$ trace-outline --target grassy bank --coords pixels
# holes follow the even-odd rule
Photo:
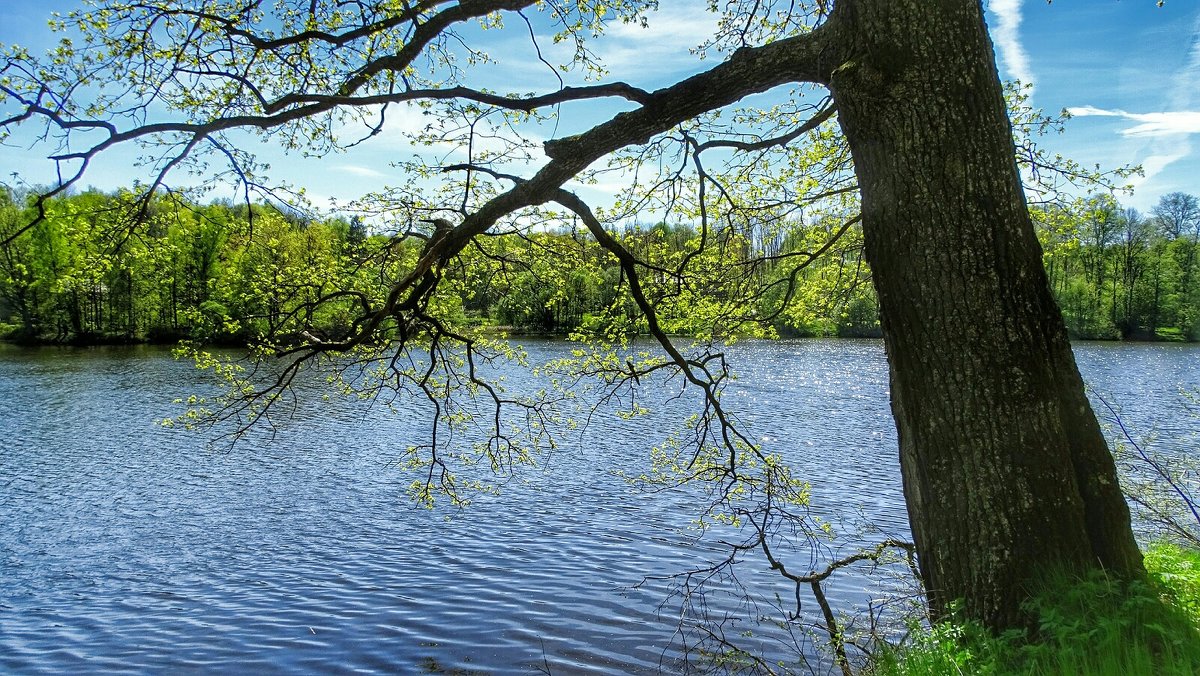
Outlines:
[[[1039,624],[1035,631],[1011,632],[995,638],[977,626],[946,623],[920,633],[903,648],[884,652],[870,673],[882,676],[973,674],[1003,676],[1104,675],[1123,676],[1200,674],[1200,552],[1160,543],[1147,551],[1148,582],[1129,585],[1099,575],[1083,580],[1061,578],[1049,581],[1046,589],[1029,605]]]

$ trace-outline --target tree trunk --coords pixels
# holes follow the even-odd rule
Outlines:
[[[1162,256],[1158,255],[1153,259],[1154,273],[1153,299],[1149,315],[1149,324],[1148,331],[1151,340],[1157,340],[1157,332],[1159,321],[1162,291],[1161,286],[1161,268],[1162,264],[1161,260]]]
[[[1109,450],[1084,393],[1061,316],[1048,283],[1014,159],[1012,135],[979,0],[840,0],[836,8],[845,50],[830,84],[860,180],[866,250],[879,296],[883,333],[891,367],[891,398],[898,431],[907,506],[933,617],[943,617],[955,599],[963,600],[962,614],[997,630],[1026,623],[1019,607],[1043,573],[1054,567],[1082,571],[1099,565],[1120,576],[1139,576],[1142,564]]]

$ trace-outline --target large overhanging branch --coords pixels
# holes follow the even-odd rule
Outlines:
[[[622,113],[582,134],[546,143],[545,152],[552,160],[531,178],[521,181],[465,216],[460,224],[426,246],[424,253],[408,275],[393,286],[386,301],[362,327],[360,333],[339,344],[330,344],[312,348],[321,351],[349,349],[370,339],[370,334],[389,317],[417,301],[420,295],[432,290],[431,272],[464,249],[473,238],[484,233],[500,219],[521,209],[556,200],[562,186],[601,157],[627,146],[646,142],[652,137],[700,114],[726,106],[748,95],[792,82],[823,80],[826,74],[822,57],[826,48],[824,28],[814,32],[762,47],[739,50],[728,61],[669,87],[650,93],[641,108]]]
[[[447,264],[504,218],[549,202],[557,202],[579,216],[599,245],[617,258],[633,299],[676,373],[703,392],[705,436],[712,427],[716,456],[710,467],[690,474],[719,486],[715,504],[729,504],[737,487],[761,490],[765,507],[748,516],[767,558],[775,564],[765,539],[780,520],[801,520],[776,506],[771,496],[797,492],[789,472],[745,433],[721,403],[720,391],[730,375],[722,354],[687,355],[672,343],[642,282],[643,272],[660,269],[682,277],[689,256],[674,271],[640,260],[607,231],[586,203],[562,187],[597,161],[623,148],[643,144],[701,115],[729,106],[750,95],[795,82],[826,82],[837,62],[830,23],[810,33],[736,51],[723,64],[651,93],[620,83],[590,87],[568,87],[549,94],[510,98],[467,88],[419,89],[376,95],[356,93],[373,75],[412,62],[413,54],[399,53],[393,61],[379,59],[358,70],[337,95],[296,95],[275,100],[264,115],[233,115],[203,123],[160,123],[120,132],[111,122],[75,120],[36,99],[29,100],[25,116],[43,116],[62,129],[99,130],[109,136],[86,151],[58,155],[58,161],[79,160],[85,167],[94,155],[118,143],[167,132],[182,135],[180,156],[166,163],[154,183],[155,187],[199,143],[234,128],[270,129],[342,107],[370,106],[409,101],[459,99],[511,110],[532,110],[543,106],[598,97],[622,97],[639,105],[583,133],[544,144],[548,162],[528,180],[489,172],[495,177],[513,179],[513,186],[474,209],[463,208],[463,219],[456,227],[447,223],[431,232],[413,264],[378,302],[351,290],[321,296],[326,300],[350,298],[358,315],[346,339],[323,341],[302,333],[310,342],[276,353],[287,358],[280,373],[264,387],[243,392],[242,403],[263,401],[262,407],[247,407],[252,424],[292,382],[305,364],[341,353],[349,361],[375,359],[390,338],[399,343],[395,356],[416,344],[406,332],[409,325],[417,327],[430,355],[427,369],[410,377],[409,383],[427,398],[440,419],[450,395],[435,392],[432,382],[442,341],[464,346],[467,382],[494,404],[490,431],[499,451],[516,449],[501,427],[500,406],[520,406],[540,417],[541,410],[500,393],[476,369],[473,338],[450,327],[427,309]],[[831,118],[834,110],[827,105],[808,121],[784,133],[756,141],[713,141],[693,145],[702,188],[707,180],[697,158],[703,150],[721,148],[753,153],[788,144]],[[425,485],[449,482],[447,465],[438,454],[441,441],[436,421],[428,447],[431,456]],[[533,4],[518,1],[464,2],[456,7],[503,9]],[[813,261],[858,219],[851,219],[820,249],[792,254]],[[709,438],[698,434],[689,469],[700,459]],[[787,277],[789,299],[800,265]],[[355,349],[370,346],[379,350],[364,358]],[[337,35],[308,35],[308,39],[337,41]],[[798,584],[801,580],[777,565],[777,570]],[[630,376],[639,376],[630,364]]]
[[[442,38],[456,37],[452,30],[458,25],[506,12],[518,12],[540,3],[530,0],[466,0],[455,3],[433,0],[401,8],[360,4],[358,21],[343,22],[348,27],[341,32],[318,29],[317,3],[309,5],[304,29],[286,35],[258,34],[251,28],[256,2],[225,17],[206,7],[198,9],[143,2],[123,6],[121,21],[136,44],[144,44],[147,52],[154,42],[156,25],[170,21],[183,23],[187,26],[169,48],[176,53],[163,82],[178,74],[229,80],[240,85],[240,93],[249,93],[268,116],[295,105],[318,100],[335,105],[363,105],[421,98],[462,98],[501,105],[509,98],[457,87],[410,89],[411,74],[421,56],[428,56]],[[300,90],[267,101],[260,86],[270,88],[280,83],[268,81],[255,83],[248,74],[254,63],[274,59],[283,71],[312,72],[317,50],[333,55],[348,52],[361,55],[364,62],[318,84],[302,73]],[[405,94],[391,92],[360,95],[360,90],[385,73],[404,83]],[[566,16],[586,9],[551,6],[553,13],[570,31]],[[211,46],[203,40],[205,24],[215,27],[215,33],[225,38]],[[523,110],[555,102],[559,96],[535,97]],[[638,92],[626,85],[621,95],[636,100]],[[192,49],[196,63],[190,67],[182,56]],[[398,31],[404,33],[395,48],[387,44]],[[564,95],[568,101],[580,96],[579,91]],[[76,19],[83,28],[88,26],[86,20]],[[326,92],[314,95],[312,88]],[[392,89],[393,81],[383,88]]]
[[[551,161],[533,176],[494,198],[466,217],[446,240],[446,253],[453,254],[461,250],[471,238],[483,233],[500,218],[517,210],[551,201],[559,188],[601,157],[628,146],[648,142],[651,138],[701,114],[724,107],[752,94],[762,92],[787,83],[826,81],[830,64],[823,60],[827,47],[828,24],[813,32],[761,47],[738,50],[724,63],[666,88],[650,93],[640,108],[620,114],[582,134],[547,142],[543,149]]]
[[[293,94],[285,96],[267,105],[266,110],[267,114],[275,114],[291,106],[302,105],[316,105],[325,110],[340,106],[369,106],[425,100],[460,100],[471,101],[507,110],[531,112],[540,108],[581,100],[616,97],[639,103],[646,103],[650,93],[621,81],[607,84],[581,87],[565,87],[550,93],[528,96],[509,96],[483,91],[461,86],[438,89],[415,89],[392,93],[357,96],[306,94]]]
[[[576,194],[560,187],[552,191],[551,200],[568,209],[579,218],[600,246],[616,258],[625,277],[628,281],[630,294],[648,325],[649,332],[686,380],[703,391],[706,409],[711,411],[719,423],[723,446],[729,453],[727,469],[731,477],[737,477],[737,463],[736,454],[739,448],[749,449],[761,459],[766,460],[757,443],[743,435],[721,403],[719,391],[726,374],[723,370],[714,374],[709,365],[711,358],[688,358],[678,348],[660,324],[656,308],[646,294],[641,281],[641,268],[682,277],[684,264],[672,272],[640,259],[606,230],[589,205]],[[807,260],[791,272],[788,292],[789,298],[799,270],[815,260],[835,243],[860,217],[856,217],[846,222],[817,252],[805,252]],[[445,168],[445,171],[468,169],[484,172],[496,178],[508,180],[520,186],[526,181],[518,177],[486,168],[458,165]],[[630,375],[636,379],[639,375],[630,365]],[[662,367],[655,366],[641,375]]]
[[[428,242],[415,266],[391,288],[383,303],[357,324],[358,331],[344,341],[307,346],[302,355],[346,351],[375,339],[375,334],[387,319],[416,311],[438,283],[439,268],[502,218],[520,210],[564,197],[561,187],[601,157],[628,146],[644,143],[690,119],[736,102],[747,96],[789,83],[826,81],[835,62],[827,53],[832,52],[829,23],[812,32],[758,47],[739,49],[720,65],[648,94],[622,84],[568,89],[526,100],[541,105],[598,95],[619,95],[638,101],[640,107],[620,114],[582,134],[545,143],[544,151],[551,160],[532,177],[513,186],[466,215],[457,227],[440,232]],[[100,129],[109,136],[85,151],[58,154],[56,161],[78,160],[85,166],[96,154],[119,143],[158,134],[179,133],[192,136],[182,147],[187,154],[202,140],[228,130],[240,128],[270,129],[344,105],[381,103],[372,98],[319,97],[271,115],[235,115],[201,123],[153,123],[120,132],[111,122],[70,119],[37,99],[26,100],[10,89],[7,93],[27,105],[26,116],[41,115],[63,129]],[[417,30],[442,29],[465,16],[475,16],[531,3],[514,0],[481,0],[449,8]],[[359,70],[357,79],[408,62],[379,60]],[[828,109],[796,131],[810,130],[833,113]],[[343,89],[349,94],[362,84],[354,78]],[[429,90],[425,98],[440,98],[444,93]],[[468,99],[473,95],[469,90],[452,90]],[[179,159],[167,163],[166,170],[175,165]],[[82,176],[82,168],[68,183]],[[164,180],[161,172],[154,185]],[[20,232],[8,235],[9,242]]]
[[[64,192],[81,179],[92,159],[109,148],[123,143],[165,134],[183,134],[185,140],[180,143],[183,150],[167,160],[152,182],[148,193],[161,186],[168,172],[182,162],[202,141],[214,138],[219,133],[243,128],[270,129],[347,106],[358,107],[421,100],[469,100],[509,110],[532,111],[542,107],[580,100],[615,96],[635,101],[646,100],[649,94],[622,82],[590,87],[568,87],[552,93],[521,98],[512,98],[462,87],[408,91],[394,94],[362,97],[306,96],[272,106],[277,111],[267,115],[246,115],[221,118],[205,123],[166,122],[146,125],[123,131],[111,122],[104,120],[72,120],[41,103],[40,99],[29,99],[0,84],[0,91],[25,104],[24,112],[0,122],[0,126],[13,125],[40,116],[61,130],[104,131],[108,136],[85,150],[58,154],[49,158],[60,164],[76,162],[80,165],[67,176],[60,176],[57,184],[51,191],[39,196],[39,203]],[[7,245],[42,220],[38,219],[6,235],[0,245]],[[303,99],[304,105],[288,107]]]
[[[650,94],[621,83],[593,87],[567,88],[551,94],[527,98],[525,103],[466,89],[451,89],[469,100],[473,98],[519,110],[598,96],[620,96],[642,103],[638,109],[622,113],[582,134],[545,143],[544,150],[552,160],[525,184],[495,198],[464,220],[447,244],[456,253],[472,237],[485,231],[501,216],[549,200],[549,191],[562,185],[599,158],[627,146],[645,142],[687,120],[780,85],[797,82],[825,82],[833,64],[826,54],[830,47],[828,23],[812,32],[760,47],[740,49],[720,65]],[[80,179],[92,157],[118,144],[164,134],[184,134],[192,137],[185,145],[189,150],[204,139],[235,128],[268,130],[334,110],[342,105],[376,105],[389,101],[375,97],[310,97],[309,102],[266,115],[233,115],[201,123],[165,122],[148,124],[122,131],[109,121],[72,119],[41,101],[41,96],[31,99],[6,86],[2,92],[25,105],[25,112],[8,120],[11,124],[37,116],[64,130],[101,130],[108,136],[85,150],[58,154],[52,157],[56,162],[80,161],[81,167],[54,190],[55,195]],[[422,95],[401,92],[391,96],[391,100],[445,99],[445,90],[425,90]],[[33,224],[7,235],[3,243],[8,243]]]

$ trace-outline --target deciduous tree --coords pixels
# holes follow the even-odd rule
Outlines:
[[[450,398],[456,382],[482,392],[498,406],[526,411],[525,430],[537,436],[549,422],[540,404],[510,397],[480,376],[477,361],[493,354],[485,342],[438,316],[440,286],[484,237],[523,229],[531,221],[573,218],[620,263],[622,283],[665,356],[635,360],[589,357],[575,366],[603,377],[612,388],[670,369],[701,394],[695,447],[664,459],[662,476],[707,480],[714,485],[714,514],[753,531],[738,547],[761,550],[785,574],[787,565],[771,551],[784,532],[782,505],[804,501],[803,487],[776,458],[741,432],[722,403],[725,357],[711,344],[680,348],[668,338],[655,309],[698,288],[692,280],[715,258],[700,252],[773,238],[763,232],[792,214],[819,211],[841,215],[834,237],[861,225],[880,305],[908,510],[933,615],[939,617],[962,598],[962,614],[998,630],[1024,621],[1019,607],[1044,570],[1104,568],[1116,576],[1139,576],[1142,566],[1111,456],[1087,400],[1041,261],[980,0],[837,0],[836,3],[729,2],[715,33],[704,42],[717,64],[657,90],[605,79],[591,49],[610,21],[642,22],[650,2],[535,2],[534,0],[101,2],[95,10],[63,19],[64,27],[82,32],[82,43],[64,42],[46,61],[11,50],[2,71],[6,130],[27,122],[45,124],[49,134],[71,141],[53,158],[65,167],[63,190],[85,171],[89,159],[119,142],[143,142],[151,149],[149,190],[165,186],[172,170],[195,166],[208,152],[248,189],[262,186],[258,168],[240,148],[235,129],[260,131],[286,146],[320,155],[350,143],[341,140],[348,124],[365,124],[365,137],[388,124],[387,111],[412,103],[430,115],[430,125],[412,135],[419,143],[457,143],[467,158],[453,166],[417,158],[410,183],[379,195],[390,217],[415,226],[397,228],[397,240],[421,237],[420,255],[379,261],[391,288],[382,297],[351,290],[314,299],[345,301],[349,293],[356,315],[347,339],[280,348],[293,364],[260,389],[248,388],[252,418],[302,366],[350,353],[383,369],[374,387],[411,388],[450,414],[435,425],[430,444],[414,451],[414,466],[427,469],[426,486],[456,487],[439,425],[453,426],[456,412],[436,403]],[[491,62],[478,29],[515,25],[514,31],[533,36],[552,23],[556,41],[575,47],[561,65],[594,79],[540,93],[496,92],[503,82],[479,83],[471,66]],[[685,217],[699,224],[699,248],[672,261],[637,256],[613,232],[613,225],[623,215],[642,211]],[[761,320],[755,304],[745,304],[736,273],[770,263],[792,272],[779,276],[787,304],[795,273],[831,246],[831,241],[759,260],[708,278],[718,280],[720,306],[707,309],[716,339],[723,328],[752,326]],[[577,133],[538,144],[527,132],[529,119],[568,120],[580,102],[604,99],[622,101],[624,111]],[[611,208],[595,209],[564,186],[609,167],[637,176]],[[527,460],[497,414],[491,440],[479,451],[497,465]],[[443,228],[418,227],[423,219],[455,217]],[[752,95],[772,92],[774,105],[756,106]],[[408,370],[397,355],[425,364]]]

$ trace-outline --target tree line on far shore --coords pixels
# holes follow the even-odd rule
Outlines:
[[[169,194],[139,205],[133,193],[87,191],[48,201],[46,219],[0,247],[0,338],[29,343],[173,342],[182,339],[231,344],[253,343],[262,335],[346,335],[355,319],[355,293],[376,297],[387,291],[387,273],[364,262],[392,258],[396,265],[418,256],[432,225],[417,222],[374,234],[358,217],[315,219],[265,206],[225,201],[197,204]],[[1178,191],[1164,196],[1148,215],[1122,205],[1107,193],[1063,205],[1033,208],[1047,272],[1071,336],[1085,339],[1200,340],[1200,199]],[[713,330],[703,322],[707,300],[756,304],[774,330],[748,329],[754,335],[811,336],[876,336],[879,332],[877,305],[857,226],[847,229],[817,260],[800,270],[771,263],[787,253],[817,248],[841,228],[831,221],[763,228],[763,237],[701,232],[686,224],[628,225],[618,236],[646,259],[670,262],[697,250],[713,258],[713,278],[659,294],[663,325],[681,335]],[[565,335],[575,332],[644,332],[616,260],[567,224],[496,237],[472,264],[445,273],[454,280],[437,298],[460,325]],[[34,219],[30,195],[0,188],[0,235],[7,235]],[[349,291],[342,303],[317,303],[319,299]],[[714,237],[719,246],[697,246],[700,237]]]

